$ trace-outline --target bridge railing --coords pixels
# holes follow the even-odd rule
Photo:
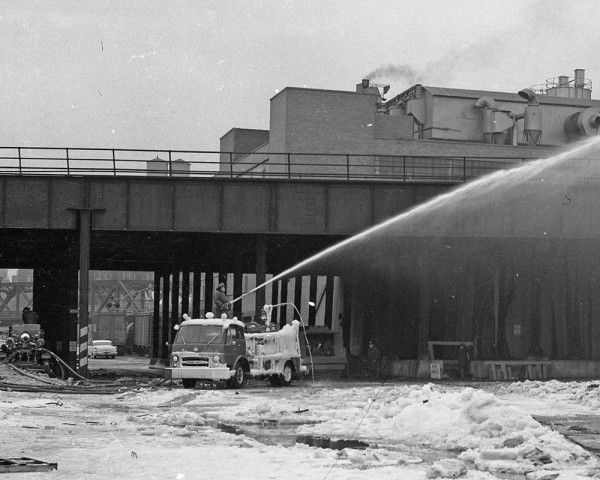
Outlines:
[[[125,176],[192,177],[267,178],[363,180],[390,181],[462,182],[498,170],[508,169],[535,158],[529,157],[491,157],[400,155],[371,155],[308,153],[277,153],[256,151],[248,153],[209,151],[119,149],[22,147],[0,147],[0,175],[57,175],[72,176],[95,175]]]

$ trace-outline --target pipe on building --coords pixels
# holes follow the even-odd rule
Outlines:
[[[492,143],[493,127],[493,119],[494,111],[498,111],[498,106],[495,100],[490,97],[481,97],[474,103],[474,108],[482,109],[482,141],[485,143]]]
[[[536,106],[539,105],[537,98],[537,96],[533,90],[529,89],[523,89],[518,92],[518,95],[527,100],[528,101],[528,105],[532,106]]]
[[[474,107],[475,108],[487,108],[495,110],[498,110],[498,106],[495,100],[490,97],[481,97],[475,102]]]
[[[537,97],[534,91],[530,89],[523,89],[518,92],[518,95],[527,100],[528,104],[524,111],[524,133],[528,146],[537,146],[540,142],[542,131],[542,114]]]

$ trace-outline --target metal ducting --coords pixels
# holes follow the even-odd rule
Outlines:
[[[495,100],[490,97],[481,97],[475,102],[474,107],[475,108],[489,108],[494,110],[498,110],[498,106]]]
[[[499,111],[498,103],[490,97],[481,97],[475,102],[474,107],[482,109],[482,121],[483,143],[505,143],[507,138],[506,131],[513,127],[513,121],[506,112]]]
[[[474,103],[474,108],[482,109],[482,127],[483,143],[491,143],[492,141],[493,127],[494,123],[493,121],[494,111],[498,110],[498,106],[495,100],[489,97],[481,97]]]
[[[571,115],[565,120],[564,127],[565,134],[566,134],[569,141],[575,141],[585,137],[596,135],[600,132],[600,109],[591,107],[583,111]]]
[[[536,146],[540,141],[542,133],[542,113],[535,92],[530,89],[523,89],[518,92],[519,96],[520,96],[528,101],[528,105],[525,109],[523,114],[524,124],[524,136],[526,141],[529,146]]]

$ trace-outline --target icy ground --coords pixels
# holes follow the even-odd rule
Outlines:
[[[203,389],[186,390],[176,383],[156,386],[157,378],[134,382],[126,377],[105,386],[113,394],[98,394],[37,391],[19,392],[5,388],[7,384],[39,385],[32,379],[17,375],[6,367],[0,367],[0,406],[2,458],[27,457],[58,464],[57,471],[0,475],[2,479],[193,479],[350,479],[407,480],[432,478],[566,480],[600,478],[600,460],[555,431],[536,422],[531,415],[597,414],[600,403],[600,390],[595,382],[581,382],[461,383],[424,383],[402,382],[371,383],[305,380],[288,388],[270,388],[267,382],[252,381],[243,390]],[[296,442],[296,438],[362,440],[368,448],[328,449]]]

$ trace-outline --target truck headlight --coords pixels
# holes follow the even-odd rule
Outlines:
[[[179,358],[177,355],[173,355],[172,358],[172,362],[174,363],[178,362]]]
[[[215,355],[213,358],[214,363],[220,363],[220,357],[219,355]]]

